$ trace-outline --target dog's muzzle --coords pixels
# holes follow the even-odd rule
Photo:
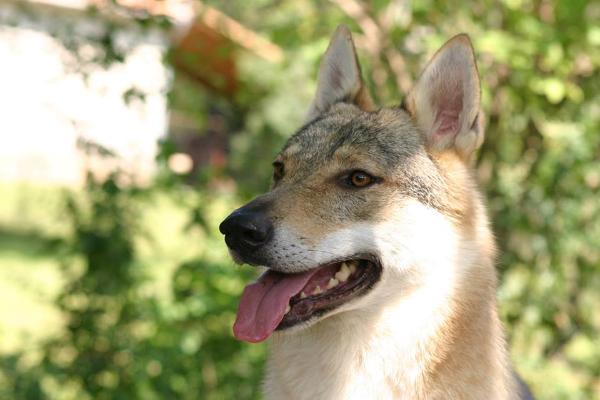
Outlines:
[[[225,235],[225,241],[228,247],[240,255],[242,259],[252,258],[252,254],[268,243],[273,238],[273,224],[261,205],[252,202],[247,205],[236,210],[232,213],[220,224],[219,229],[221,233]]]

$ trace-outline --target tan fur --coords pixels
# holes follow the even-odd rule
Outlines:
[[[495,296],[496,278],[493,266],[494,246],[481,203],[476,205],[480,209],[468,217],[477,223],[473,226],[463,223],[456,225],[459,229],[469,227],[460,234],[465,242],[470,242],[473,260],[464,265],[452,296],[447,299],[447,311],[432,337],[416,342],[408,341],[404,347],[402,333],[396,335],[395,322],[385,317],[386,312],[411,296],[417,289],[408,282],[397,286],[397,297],[387,296],[385,303],[337,314],[301,331],[277,333],[270,346],[271,354],[265,388],[268,399],[355,399],[516,399],[516,389],[506,351],[501,325],[497,314]],[[402,329],[415,329],[414,321],[405,317]],[[430,310],[425,306],[416,315],[427,315]],[[388,363],[395,365],[387,376]],[[403,350],[399,356],[397,347]]]
[[[348,30],[339,28],[322,63],[316,99],[309,114],[309,123],[291,139],[278,157],[286,172],[273,186],[271,191],[254,201],[269,204],[269,215],[275,222],[274,240],[260,255],[268,266],[285,273],[304,271],[359,252],[377,255],[383,268],[380,281],[368,293],[298,327],[274,333],[269,346],[270,354],[264,388],[267,399],[305,400],[400,399],[518,399],[518,388],[512,372],[496,304],[495,246],[484,205],[469,164],[473,151],[480,146],[484,134],[479,129],[479,82],[470,43],[465,35],[452,39],[436,55],[409,96],[406,111],[396,108],[371,111],[370,98],[364,87]],[[340,175],[356,169],[368,171],[382,180],[368,189],[350,189],[340,186]],[[449,76],[459,77],[449,85],[443,78],[449,68]],[[331,70],[351,75],[338,77]],[[336,63],[357,63],[348,67]]]

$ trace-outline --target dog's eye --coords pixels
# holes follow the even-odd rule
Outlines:
[[[277,181],[284,177],[284,165],[283,163],[279,161],[274,161],[273,164],[274,171],[273,172],[273,177],[274,181]]]
[[[376,178],[364,171],[360,170],[357,170],[352,172],[348,175],[346,179],[346,183],[350,186],[358,188],[363,188],[368,186],[376,182],[378,178]]]

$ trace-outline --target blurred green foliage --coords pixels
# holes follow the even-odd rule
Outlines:
[[[238,55],[241,89],[233,99],[219,98],[176,79],[170,94],[171,107],[189,112],[201,128],[210,107],[218,103],[236,133],[231,137],[229,162],[224,170],[206,170],[193,177],[197,189],[189,189],[190,177],[175,176],[166,167],[166,159],[175,150],[170,142],[163,143],[157,160],[160,170],[154,185],[143,189],[121,185],[117,174],[99,182],[90,175],[85,191],[65,196],[65,212],[70,228],[51,249],[62,266],[66,282],[55,303],[66,317],[65,331],[46,341],[34,352],[23,350],[0,358],[0,397],[35,399],[133,398],[258,399],[265,347],[235,342],[230,333],[239,294],[254,272],[231,265],[216,226],[229,210],[268,187],[271,160],[280,145],[300,124],[313,92],[319,58],[337,24],[346,22],[355,33],[365,77],[381,105],[399,103],[404,92],[429,56],[447,39],[458,32],[469,32],[476,50],[482,82],[487,139],[477,159],[479,180],[486,192],[495,231],[501,251],[498,264],[501,275],[499,299],[516,367],[540,399],[588,399],[600,397],[600,315],[594,311],[600,304],[600,51],[599,2],[538,0],[467,1],[457,4],[443,1],[321,1],[317,0],[206,1],[285,49],[285,61],[274,64],[240,51]],[[188,215],[178,231],[169,233],[148,226],[151,205],[166,197],[173,208]],[[192,251],[165,260],[147,259],[148,249],[165,240],[178,240]],[[113,40],[77,37],[77,42],[110,47],[96,63],[105,66],[123,60],[126,54],[116,53]],[[158,296],[151,289],[151,264],[176,265],[160,278],[169,282],[166,296]],[[153,26],[144,16],[141,27]]]

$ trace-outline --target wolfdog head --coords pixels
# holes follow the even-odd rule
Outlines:
[[[468,168],[469,159],[484,139],[479,114],[480,86],[472,47],[467,35],[458,35],[446,43],[434,56],[401,106],[376,109],[363,82],[350,32],[343,26],[337,29],[321,62],[316,93],[305,123],[289,140],[273,162],[274,172],[271,190],[236,210],[222,222],[220,229],[236,262],[265,266],[268,270],[243,293],[234,330],[236,337],[253,342],[263,341],[276,330],[296,331],[334,315],[373,307],[424,287],[440,292],[450,291],[456,271],[446,267],[447,261],[462,257],[461,246],[486,229],[481,205]]]

